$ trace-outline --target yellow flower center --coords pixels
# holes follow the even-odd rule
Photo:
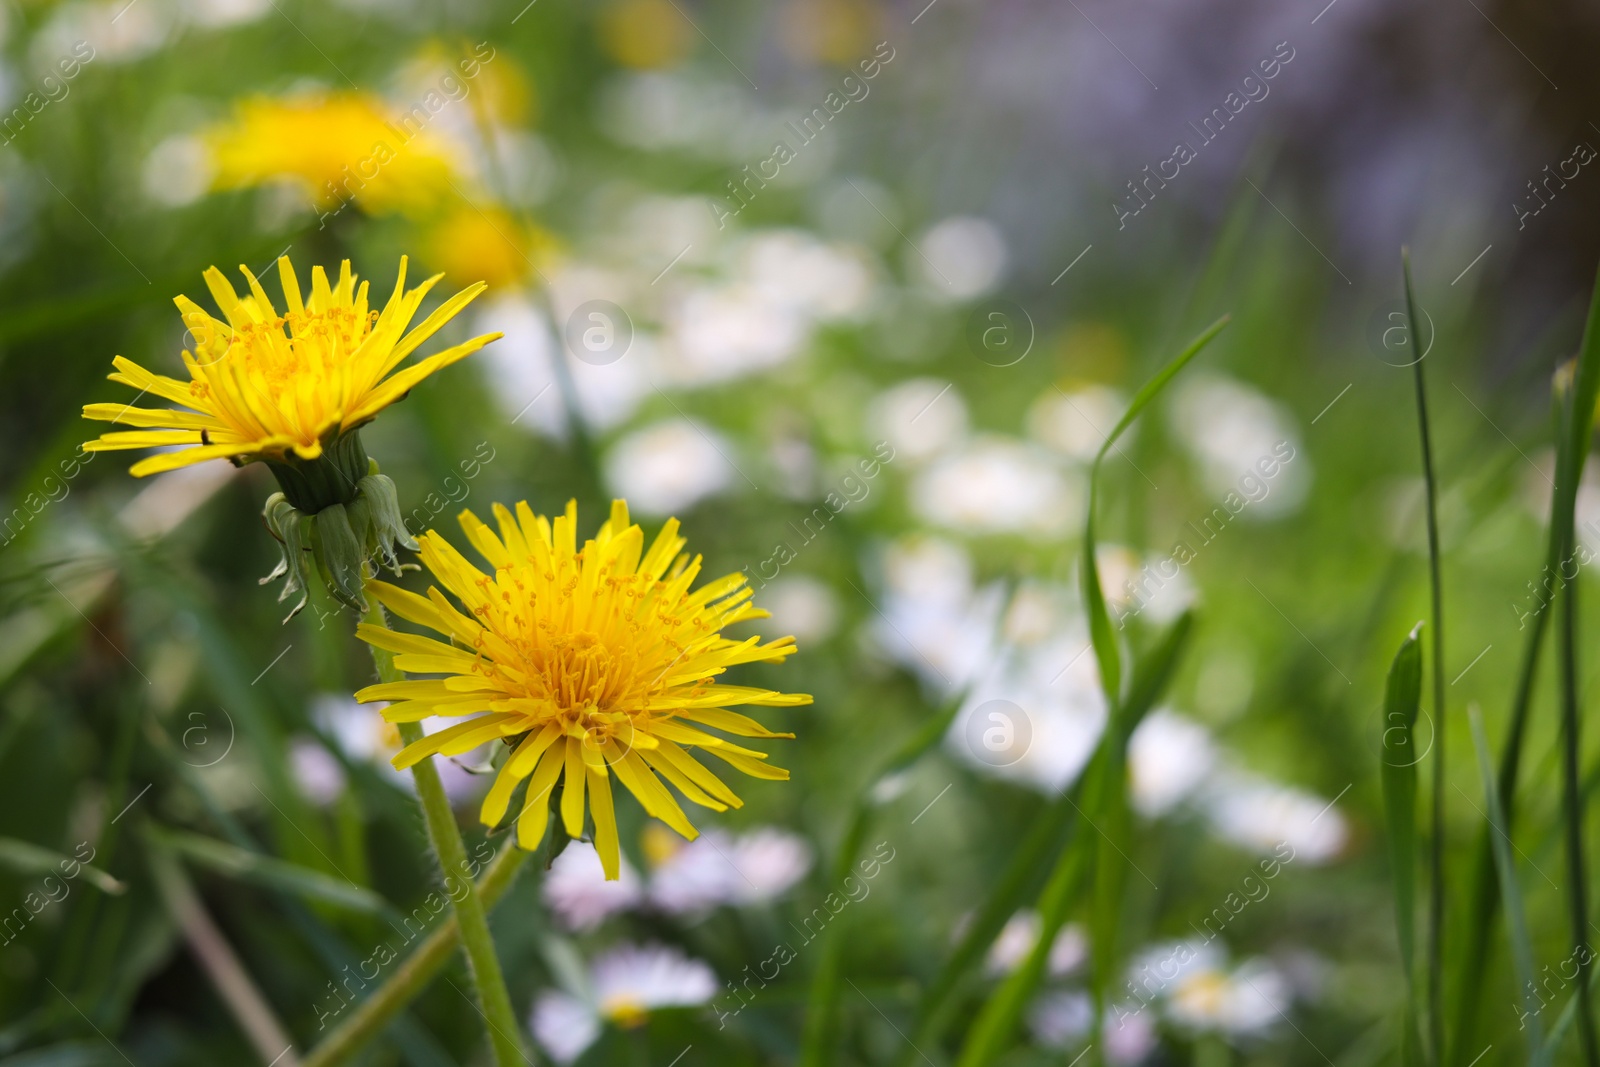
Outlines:
[[[607,999],[602,1006],[602,1013],[617,1026],[628,1029],[637,1028],[647,1021],[648,1011],[643,1003],[627,995],[620,995]]]

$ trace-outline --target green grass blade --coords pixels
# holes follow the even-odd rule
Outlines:
[[[1505,907],[1507,923],[1518,987],[1522,991],[1530,1056],[1530,1067],[1542,1067],[1547,1062],[1543,1029],[1539,1019],[1540,1002],[1533,993],[1535,962],[1527,925],[1527,921],[1511,851],[1511,842],[1484,732],[1481,714],[1475,705],[1468,708],[1469,723],[1488,809],[1487,818],[1491,829],[1494,857]]]
[[[1423,623],[1418,623],[1397,649],[1386,680],[1380,771],[1394,890],[1396,923],[1400,954],[1408,990],[1404,1027],[1404,1063],[1415,1063],[1419,1055],[1418,1012],[1415,959],[1415,874],[1417,849],[1416,830],[1417,753],[1415,727],[1421,701],[1421,666],[1420,633]]]
[[[1028,1002],[1044,978],[1049,952],[1077,894],[1085,882],[1098,853],[1120,838],[1126,851],[1126,825],[1120,834],[1084,833],[1081,800],[1103,832],[1107,824],[1100,821],[1110,795],[1126,807],[1125,751],[1128,738],[1160,697],[1173,676],[1193,631],[1193,615],[1185,612],[1134,670],[1124,708],[1107,725],[1105,739],[1081,777],[1048,811],[1060,821],[1046,824],[1043,816],[1015,855],[1004,876],[924,1001],[918,1039],[937,1036],[938,1024],[931,1021],[948,1017],[947,1002],[963,972],[977,962],[1019,904],[1027,873],[1036,868],[1063,823],[1074,827],[1037,902],[1041,930],[1028,958],[991,997],[967,1036],[959,1062],[964,1067],[988,1063],[1005,1050]],[[1120,872],[1124,859],[1102,864]],[[1100,901],[1114,921],[1119,910]],[[1048,836],[1037,831],[1041,824],[1049,826]]]
[[[1408,251],[1402,247],[1402,265],[1409,334],[1415,358],[1412,364],[1425,492],[1430,588],[1434,734],[1434,757],[1432,787],[1432,827],[1430,837],[1430,900],[1427,949],[1429,1050],[1433,1063],[1444,1063],[1443,962],[1443,933],[1446,907],[1444,858],[1446,749],[1447,723],[1443,656],[1444,648],[1441,569],[1437,517],[1437,489],[1425,388],[1424,360],[1429,348],[1421,348],[1422,335],[1416,309]],[[1430,333],[1428,344],[1430,349],[1434,338]]]
[[[283,890],[303,899],[324,902],[344,908],[380,916],[393,915],[393,909],[380,895],[343,879],[202,835],[151,826],[146,832],[150,838],[195,865],[226,876],[270,888]]]
[[[1577,1013],[1579,994],[1574,993],[1569,999],[1551,1030],[1544,1049],[1545,1062],[1554,1062],[1556,1054],[1571,1028]]]
[[[1039,937],[1028,957],[1002,984],[996,992],[984,1005],[968,1033],[957,1062],[957,1067],[984,1067],[1005,1051],[1028,1003],[1044,977],[1050,949],[1071,905],[1086,881],[1094,853],[1094,842],[1084,834],[1080,816],[1074,820],[1075,834],[1068,840],[1039,900],[1040,928]],[[1096,778],[1086,794],[1099,789],[1098,771],[1103,765],[1099,754],[1087,774]]]
[[[1557,617],[1557,644],[1561,698],[1563,793],[1569,874],[1568,885],[1575,947],[1586,947],[1589,930],[1580,765],[1581,755],[1581,717],[1576,626],[1578,583],[1563,580],[1556,593],[1562,609]],[[1561,540],[1559,577],[1576,546],[1575,512],[1576,499],[1594,427],[1596,398],[1600,393],[1600,275],[1597,278],[1576,366],[1570,377],[1558,373],[1557,388],[1562,417],[1551,534]],[[1591,1067],[1600,1067],[1600,1049],[1590,999],[1592,954],[1585,950],[1579,957],[1577,1023],[1585,1062]]]
[[[1415,864],[1416,847],[1415,808],[1418,758],[1414,728],[1420,705],[1421,666],[1419,636],[1423,624],[1419,622],[1398,648],[1388,674],[1385,692],[1381,763],[1380,768],[1390,855],[1394,881],[1397,925],[1401,958],[1409,982],[1414,962]]]
[[[1495,913],[1499,905],[1499,883],[1493,856],[1492,828],[1484,826],[1475,853],[1471,903],[1465,933],[1466,940],[1454,1016],[1451,1063],[1460,1065],[1476,1046],[1481,1018],[1480,1007]],[[1521,624],[1527,631],[1517,676],[1499,772],[1498,787],[1508,833],[1514,828],[1520,766],[1540,657],[1550,615],[1550,599],[1541,597],[1534,611],[1523,617]],[[1562,537],[1555,516],[1561,511],[1560,494],[1552,493],[1545,561],[1537,579],[1541,586],[1548,576],[1558,575],[1562,554]],[[1556,405],[1554,415],[1558,473],[1566,470],[1570,462],[1569,448],[1561,428],[1560,409]]]
[[[1138,391],[1129,407],[1102,444],[1091,467],[1081,570],[1084,602],[1093,646],[1103,686],[1113,707],[1119,702],[1121,695],[1122,665],[1097,569],[1095,524],[1096,510],[1096,490],[1101,466],[1106,455],[1126,429],[1163,390],[1166,386],[1228,323],[1229,316],[1224,315],[1205,330]]]
[[[962,697],[957,697],[918,728],[897,750],[884,767],[856,797],[848,826],[831,864],[831,885],[840,885],[850,873],[870,823],[874,808],[873,797],[881,783],[908,770],[944,737],[962,704]],[[806,1067],[825,1067],[835,1060],[834,1043],[836,1010],[839,1003],[844,939],[839,923],[829,925],[823,934],[819,957],[808,993],[808,1007],[803,1034],[800,1063]]]
[[[127,886],[104,870],[82,862],[74,857],[67,856],[15,838],[3,837],[0,841],[0,866],[25,875],[74,877],[80,874],[91,884],[105,893],[119,895],[126,891]],[[77,867],[71,876],[66,873],[69,867]]]

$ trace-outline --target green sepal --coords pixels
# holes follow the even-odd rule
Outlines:
[[[369,549],[380,553],[385,563],[397,575],[400,571],[400,564],[396,550],[397,545],[413,552],[419,551],[419,546],[406,527],[399,508],[396,488],[391,479],[377,472],[375,461],[372,465],[372,473],[362,479],[358,486],[358,501],[366,504],[370,527]]]
[[[353,502],[350,509],[340,504],[333,504],[317,512],[314,520],[315,540],[315,554],[319,570],[330,593],[342,603],[361,611],[367,610],[362,594],[364,553],[362,540],[356,532],[355,525],[367,526],[366,508],[358,502]]]
[[[259,584],[266,585],[283,576],[285,580],[278,599],[280,603],[299,592],[299,599],[282,622],[286,623],[302,610],[308,602],[311,570],[308,554],[312,553],[312,538],[307,528],[310,518],[289,503],[282,492],[269,496],[263,511],[263,521],[280,545],[282,556],[278,564],[270,574],[259,580]]]

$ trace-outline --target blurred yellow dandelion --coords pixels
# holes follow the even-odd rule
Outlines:
[[[406,328],[440,275],[406,291],[406,259],[402,256],[395,290],[381,312],[368,309],[368,282],[357,283],[346,260],[333,286],[320,266],[313,268],[311,295],[304,300],[290,260],[277,260],[287,311],[279,316],[257,279],[242,266],[251,294],[241,299],[219,270],[210,267],[203,276],[227,322],[219,321],[183,295],[175,300],[196,346],[181,353],[191,378],[187,382],[154,373],[119,355],[110,380],[181,405],[183,409],[150,409],[115,403],[86,404],[83,417],[140,427],[138,431],[108,433],[84,446],[89,451],[189,445],[140,460],[130,471],[137,477],[224,456],[237,462],[317,459],[334,440],[367,422],[432,373],[475,352],[501,334],[486,334],[445,349],[397,373],[390,373],[486,288],[481,282],[457,293],[408,333]]]
[[[253,98],[240,103],[232,120],[212,128],[205,136],[215,171],[213,186],[220,189],[249,187],[284,179],[299,183],[319,210],[332,210],[352,201],[369,214],[426,214],[461,194],[457,190],[470,180],[454,148],[425,125],[429,113],[415,109],[391,120],[382,100],[359,92],[291,99]]]
[[[677,65],[688,55],[691,44],[691,27],[684,15],[667,0],[617,0],[601,12],[598,29],[600,42],[604,50],[621,65],[642,70],[666,68]]]
[[[701,568],[701,557],[688,558],[676,519],[668,521],[649,549],[620,499],[594,539],[577,548],[575,501],[552,522],[519,502],[515,514],[497,503],[498,535],[467,510],[459,518],[468,540],[495,569],[490,577],[468,561],[435,531],[421,537],[421,558],[436,578],[468,609],[464,615],[435,587],[423,597],[374,579],[366,590],[395,614],[444,634],[449,643],[363,623],[357,636],[395,654],[397,668],[446,678],[380,683],[357,692],[358,701],[394,701],[383,712],[390,721],[416,721],[436,715],[472,717],[407,746],[392,762],[402,770],[434,754],[457,755],[500,737],[515,743],[480,810],[485,825],[500,823],[520,782],[530,779],[516,824],[519,846],[535,849],[546,833],[550,793],[561,781],[560,817],[569,837],[583,834],[586,793],[593,812],[595,844],[608,879],[619,876],[619,847],[611,784],[613,776],[637,798],[646,812],[692,840],[697,834],[663,780],[696,804],[719,811],[741,806],[740,798],[688,751],[697,747],[753,777],[784,781],[789,772],[767,764],[765,754],[740,746],[704,729],[745,737],[783,738],[728,705],[795,706],[811,703],[811,696],[715,682],[728,666],[758,661],[779,663],[796,650],[793,638],[733,640],[720,635],[724,626],[769,615],[753,606],[744,574],[734,573],[689,591]]]
[[[423,233],[419,253],[427,263],[455,279],[470,277],[483,280],[496,289],[528,283],[530,277],[549,266],[557,248],[555,237],[539,227],[521,222],[503,209],[493,206],[479,208],[464,202],[430,225]]]

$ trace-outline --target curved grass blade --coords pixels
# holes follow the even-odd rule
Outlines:
[[[1544,1067],[1549,1062],[1539,1012],[1543,1005],[1533,993],[1535,968],[1527,921],[1511,851],[1511,841],[1492,767],[1480,712],[1475,705],[1468,708],[1469,722],[1488,809],[1487,818],[1491,828],[1495,862],[1505,909],[1514,967],[1525,1010],[1523,1014],[1530,1054],[1530,1067]]]
[[[1101,466],[1106,455],[1129,426],[1164,389],[1167,385],[1229,322],[1230,316],[1224,315],[1205,330],[1138,391],[1129,407],[1102,444],[1091,466],[1081,568],[1081,583],[1092,643],[1103,687],[1114,709],[1121,699],[1122,664],[1098,574],[1096,559],[1096,491]]]
[[[25,875],[65,875],[68,865],[76,866],[79,873],[91,884],[105,893],[119,895],[126,891],[127,885],[103,870],[76,859],[15,838],[0,837],[0,866]]]
[[[1086,773],[1036,818],[934,981],[927,987],[918,1004],[914,1041],[902,1060],[903,1067],[908,1067],[919,1058],[914,1048],[934,1044],[955,1019],[950,1004],[966,975],[978,964],[1012,915],[1020,908],[1035,873],[1059,844],[1082,796]],[[1170,627],[1153,650],[1137,666],[1130,683],[1125,713],[1135,727],[1165,692],[1193,631],[1193,614],[1187,611]]]
[[[378,916],[395,915],[394,909],[378,894],[342,879],[328,876],[319,871],[233,845],[207,836],[151,826],[145,832],[154,841],[194,864],[228,877],[286,891],[296,896]]]

